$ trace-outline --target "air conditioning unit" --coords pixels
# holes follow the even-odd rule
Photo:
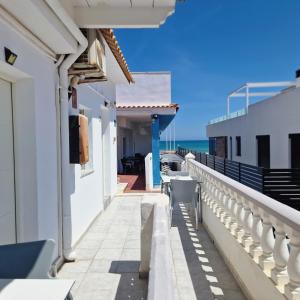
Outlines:
[[[105,81],[107,80],[106,73],[106,65],[105,46],[100,32],[96,29],[82,29],[82,32],[86,37],[88,41],[88,46],[86,50],[82,53],[75,63],[74,63],[69,71],[69,75],[83,75],[78,83],[90,82]]]

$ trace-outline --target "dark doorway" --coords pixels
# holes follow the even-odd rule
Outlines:
[[[230,135],[230,160],[232,160],[233,156],[232,145],[233,147],[232,142],[232,138]]]
[[[300,134],[290,134],[289,136],[290,140],[290,144],[291,162],[291,168],[300,168]]]
[[[215,155],[219,157],[226,158],[227,158],[227,147],[228,149],[227,141],[227,137],[225,136],[221,136],[223,137],[216,137],[215,153],[216,153]]]
[[[270,168],[270,136],[268,135],[263,135],[259,136],[256,136],[257,142],[257,164],[259,167]]]

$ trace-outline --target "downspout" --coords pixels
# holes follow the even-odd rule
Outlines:
[[[57,259],[53,262],[52,267],[52,276],[56,276],[58,270],[64,261],[62,247],[62,222],[61,224],[62,216],[62,205],[61,182],[61,155],[60,122],[60,96],[59,92],[60,88],[59,79],[59,75],[57,71],[56,78],[55,100],[56,118],[56,142],[57,164],[57,188],[58,210],[58,216],[59,214],[58,221],[58,255]],[[58,70],[59,67],[63,61],[66,55],[61,55],[55,64],[55,68]]]
[[[69,260],[71,261],[75,259],[75,254],[72,250],[72,230],[71,213],[70,196],[71,192],[69,182],[71,178],[69,158],[69,126],[68,122],[69,116],[68,93],[69,80],[68,79],[68,70],[81,54],[84,52],[88,45],[87,40],[69,15],[68,15],[63,7],[58,0],[46,0],[47,3],[62,21],[78,42],[78,46],[76,52],[68,55],[61,64],[59,68],[60,92],[60,132],[61,154],[61,173],[62,195],[62,207],[63,249],[63,253],[65,260]]]

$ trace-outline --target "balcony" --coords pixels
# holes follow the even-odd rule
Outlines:
[[[295,86],[296,82],[289,81],[287,82],[266,82],[246,83],[232,92],[227,96],[227,114],[223,116],[215,118],[209,121],[207,125],[211,125],[225,121],[239,117],[247,115],[250,107],[257,102],[264,100],[268,98],[276,96]],[[244,108],[231,112],[231,102],[236,99],[242,100],[242,103],[244,103]]]
[[[189,154],[186,158],[186,167],[190,175],[202,182],[202,212],[203,222],[196,231],[193,216],[183,203],[177,203],[174,209],[172,227],[169,229],[168,197],[162,194],[121,194],[116,197],[109,207],[95,222],[76,247],[77,257],[76,262],[65,264],[59,274],[59,278],[77,278],[73,291],[74,299],[147,299],[300,299],[300,216],[299,212],[217,172],[198,162]],[[150,271],[148,276],[142,276],[141,268]]]

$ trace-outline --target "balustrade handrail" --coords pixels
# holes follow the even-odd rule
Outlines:
[[[265,195],[226,176],[208,167],[201,163],[194,160],[189,160],[189,163],[191,163],[208,173],[216,179],[220,181],[240,196],[244,197],[247,200],[254,203],[254,204],[268,213],[272,216],[278,219],[279,221],[288,226],[292,229],[300,233],[300,212]]]

